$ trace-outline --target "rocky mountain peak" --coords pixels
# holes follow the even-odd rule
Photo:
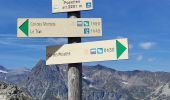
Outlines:
[[[106,67],[102,65],[97,65],[95,66],[83,66],[83,100],[154,100],[151,98],[155,98],[155,100],[170,100],[170,73],[168,72],[153,72],[136,70],[132,71],[118,71],[111,68]],[[4,79],[17,84],[24,91],[28,94],[34,99],[32,100],[56,100],[56,98],[60,98],[62,100],[66,100],[67,96],[68,89],[67,86],[67,65],[49,65],[51,66],[46,65],[45,60],[40,60],[30,72],[26,71],[27,73],[22,74],[16,75],[10,73],[13,71],[10,71],[6,74],[0,73],[0,75],[4,80],[2,76],[5,75],[8,77]],[[1,90],[4,91],[7,87],[6,83],[1,83],[5,85],[0,85]],[[15,90],[19,90],[18,88],[14,88]],[[25,77],[20,77],[23,76]],[[1,100],[1,96],[0,99]]]
[[[0,70],[6,71],[8,70],[4,67],[0,65]]]
[[[59,71],[59,67],[56,65],[52,65],[50,66],[46,65],[46,61],[44,60],[39,60],[37,64],[36,63],[35,67],[32,68],[32,72],[34,73],[38,71],[39,72],[44,72],[44,71],[48,73],[51,71]]]
[[[41,59],[40,59],[35,66],[45,66],[46,65],[46,61]]]

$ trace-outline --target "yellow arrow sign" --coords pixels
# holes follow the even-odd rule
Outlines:
[[[82,43],[68,44],[60,46],[48,46],[46,50],[46,63],[47,65],[56,64],[61,64],[76,63],[87,62],[100,61],[111,60],[115,60],[128,59],[128,40],[126,39],[118,39],[116,40],[110,40],[102,41],[92,42]]]

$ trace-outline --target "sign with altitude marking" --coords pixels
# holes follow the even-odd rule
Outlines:
[[[102,23],[101,18],[81,18],[73,19],[75,18],[70,19],[64,18],[32,18],[28,19],[24,18],[20,18],[19,20],[18,18],[18,28],[17,37],[87,37],[102,36]]]
[[[92,10],[93,8],[93,4],[92,0],[52,0],[52,13],[63,12],[80,11],[83,10]]]
[[[126,38],[124,39],[110,40],[94,42],[80,43],[70,44],[66,44],[62,46],[48,46],[46,49],[46,63],[47,65],[58,64],[78,63],[83,62],[103,61],[108,60],[115,60],[128,59],[128,41]]]

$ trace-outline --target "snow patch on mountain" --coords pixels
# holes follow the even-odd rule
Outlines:
[[[5,74],[9,72],[1,70],[0,69],[0,73],[5,73]]]
[[[130,83],[123,81],[122,83],[126,85],[128,85]]]
[[[12,75],[23,74],[27,72],[31,72],[31,70],[27,68],[22,68],[18,69],[11,70],[8,72]]]
[[[167,84],[163,87],[162,91],[162,95],[170,96],[170,89],[169,84]]]
[[[88,77],[84,76],[82,77],[87,80],[88,79],[90,79]]]

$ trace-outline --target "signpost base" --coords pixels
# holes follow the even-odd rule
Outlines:
[[[82,100],[82,63],[77,63],[73,64],[69,64],[68,67],[68,100]]]

